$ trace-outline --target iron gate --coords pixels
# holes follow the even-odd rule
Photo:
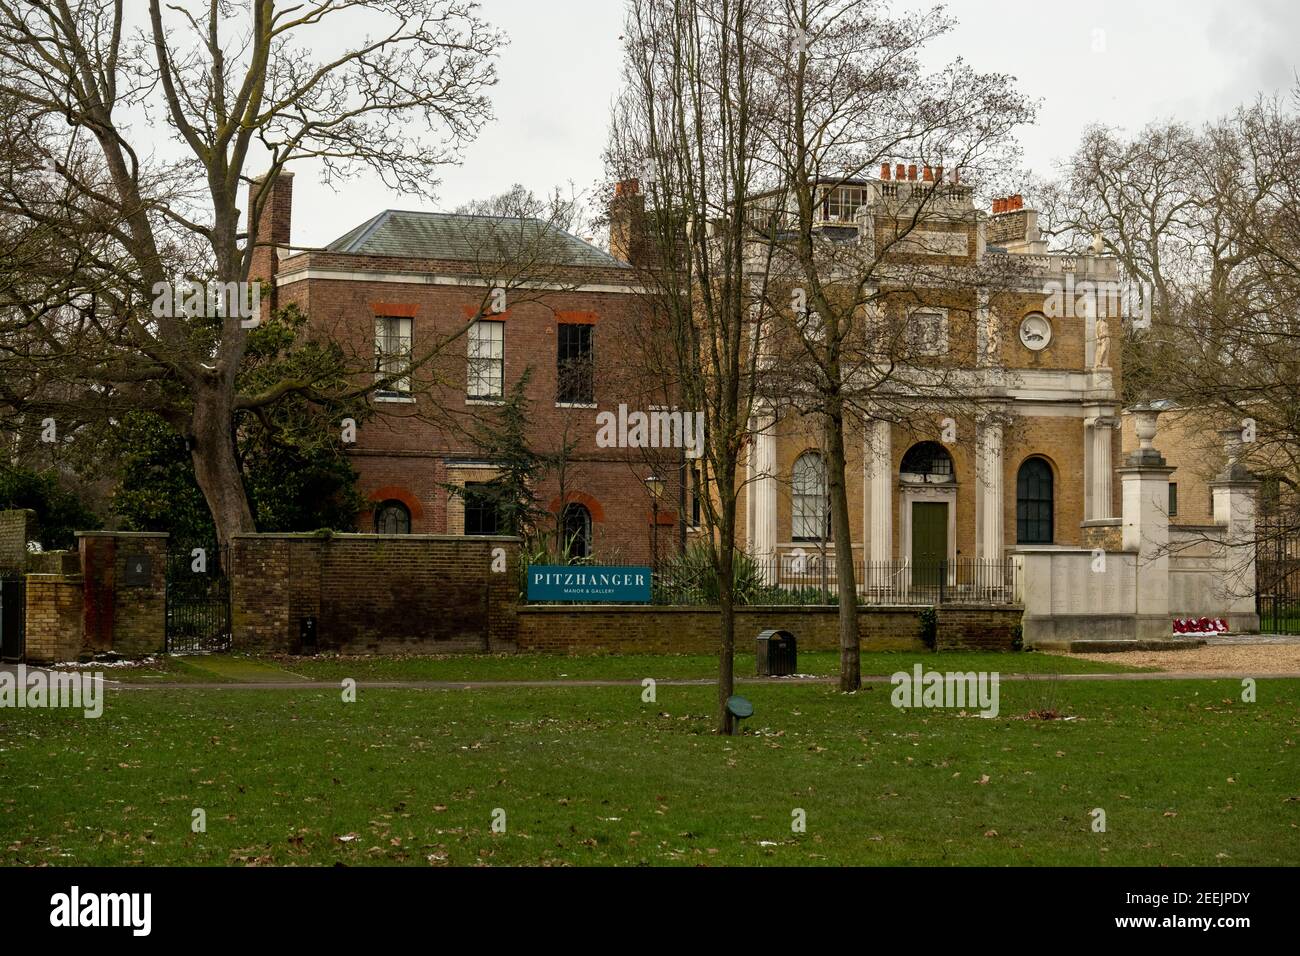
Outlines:
[[[231,645],[231,613],[229,581],[227,575],[229,550],[210,545],[197,545],[193,547],[168,551],[166,572],[166,644],[168,653],[199,653],[229,650]]]
[[[1261,633],[1300,634],[1300,534],[1290,530],[1265,524],[1260,527],[1256,545],[1256,603]]]
[[[21,662],[25,655],[25,578],[20,575],[0,578],[0,660],[7,662]]]

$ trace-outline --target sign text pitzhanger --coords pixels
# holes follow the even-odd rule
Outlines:
[[[538,566],[528,567],[527,593],[529,601],[570,601],[636,603],[649,603],[651,599],[651,568],[639,566]]]

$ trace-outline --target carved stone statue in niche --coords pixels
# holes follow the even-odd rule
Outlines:
[[[1095,327],[1095,347],[1093,367],[1097,369],[1109,368],[1109,330],[1107,320],[1099,316],[1096,320]]]
[[[986,363],[994,365],[998,363],[1000,353],[1001,319],[996,309],[990,307],[987,311],[987,316],[985,350],[985,359]]]

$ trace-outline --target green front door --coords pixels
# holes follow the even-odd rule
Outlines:
[[[940,583],[941,563],[947,559],[948,504],[941,502],[914,502],[912,506],[911,525],[912,559],[913,568],[912,581],[915,586],[936,586]]]

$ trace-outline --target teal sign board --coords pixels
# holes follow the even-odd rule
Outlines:
[[[528,567],[527,593],[529,601],[566,601],[589,602],[645,603],[651,602],[651,568],[638,566],[539,566]]]

